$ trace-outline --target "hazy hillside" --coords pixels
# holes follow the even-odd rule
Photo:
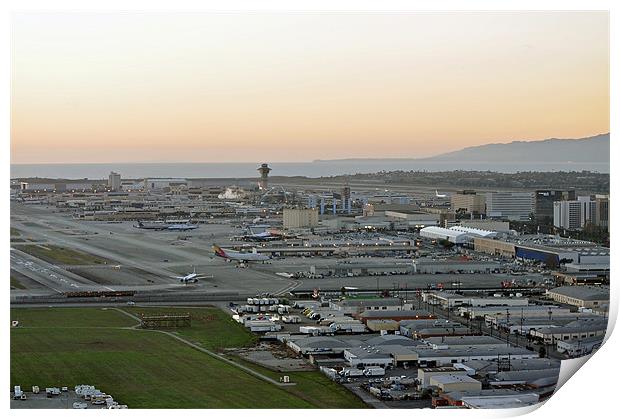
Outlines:
[[[608,133],[591,137],[576,139],[550,139],[538,141],[516,141],[504,144],[490,144],[465,148],[458,151],[443,154],[424,160],[439,161],[503,161],[507,162],[524,161],[551,162],[608,162],[610,157],[610,137]]]
[[[609,133],[590,137],[575,139],[550,139],[534,141],[514,141],[510,143],[495,143],[478,146],[468,147],[460,150],[426,158],[419,158],[403,156],[402,158],[359,158],[328,160],[315,160],[314,163],[325,163],[334,162],[349,163],[373,162],[377,164],[424,163],[459,162],[463,163],[480,162],[508,162],[516,164],[529,162],[544,163],[564,163],[568,162],[609,163],[610,157],[610,140]]]

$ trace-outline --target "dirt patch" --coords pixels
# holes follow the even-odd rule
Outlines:
[[[233,353],[244,359],[275,371],[282,372],[309,371],[315,371],[314,367],[308,363],[302,357],[298,356],[284,345],[280,344],[264,343],[264,342],[252,348],[236,349]]]

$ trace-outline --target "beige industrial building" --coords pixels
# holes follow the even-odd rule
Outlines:
[[[500,240],[491,239],[485,238],[480,238],[476,237],[473,239],[474,245],[474,250],[497,256],[500,256],[514,258],[516,253],[516,249],[514,244]]]
[[[466,191],[468,190],[460,192],[451,195],[451,209],[454,211],[464,211],[465,213],[478,214],[485,214],[486,200],[486,195],[478,195],[473,191]]]
[[[482,383],[466,375],[454,375],[444,375],[434,376],[430,378],[430,385],[438,387],[443,392],[466,391],[478,391],[482,390]]]
[[[579,307],[592,308],[597,308],[607,304],[609,304],[609,289],[604,287],[582,286],[563,286],[546,291],[548,292],[545,294],[556,302],[567,304]]]
[[[464,368],[448,367],[429,367],[425,368],[418,368],[418,379],[420,382],[422,387],[425,388],[431,385],[430,381],[432,378],[440,376],[467,376],[467,372]]]
[[[283,226],[285,229],[298,228],[309,228],[318,226],[319,218],[319,210],[316,208],[300,209],[302,208],[285,208],[283,211]]]

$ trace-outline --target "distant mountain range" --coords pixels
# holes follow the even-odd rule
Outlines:
[[[541,162],[577,162],[608,163],[610,159],[610,134],[606,133],[590,137],[575,139],[560,139],[554,138],[535,141],[515,141],[508,143],[495,143],[469,147],[459,150],[427,158],[374,159],[345,159],[341,161],[400,160],[413,160],[423,162]],[[318,160],[315,162],[324,162],[327,160]]]
[[[443,161],[487,161],[504,162],[527,161],[552,162],[608,162],[610,158],[610,134],[606,133],[590,137],[575,139],[559,139],[555,138],[537,141],[514,141],[510,143],[497,143],[465,148],[461,150],[435,156],[424,160]]]

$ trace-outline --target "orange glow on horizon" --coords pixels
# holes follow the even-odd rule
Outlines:
[[[367,157],[425,157],[478,144],[550,138],[577,138],[609,132],[609,29],[607,12],[546,12],[304,13],[152,14],[20,13],[13,16],[11,163],[281,161]]]

